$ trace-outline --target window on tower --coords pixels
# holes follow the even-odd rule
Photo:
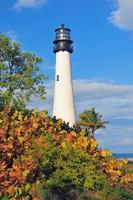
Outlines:
[[[57,75],[57,81],[59,81],[59,75]]]

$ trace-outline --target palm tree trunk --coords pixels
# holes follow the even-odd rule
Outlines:
[[[92,127],[90,133],[89,137],[94,139],[94,137],[95,129],[93,128]]]

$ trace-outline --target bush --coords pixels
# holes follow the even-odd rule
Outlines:
[[[85,138],[86,130],[84,129],[80,129],[76,127],[71,128],[60,120],[48,117],[45,111],[43,112],[39,112],[35,110],[28,114],[15,111],[14,113],[10,108],[6,107],[3,111],[0,112],[0,189],[3,199],[16,199],[41,199],[51,200],[78,199],[108,199],[116,200],[132,199],[132,195],[128,194],[125,189],[125,183],[131,188],[132,179],[128,175],[126,170],[124,167],[126,162],[123,160],[117,160],[112,156],[110,151],[104,150],[98,148],[97,141],[93,138]]]

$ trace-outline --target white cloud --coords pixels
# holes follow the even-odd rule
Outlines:
[[[126,30],[133,30],[133,0],[112,0],[116,3],[116,7],[118,7],[113,11],[112,12],[110,18],[109,16],[109,20],[113,23],[113,25]]]
[[[106,83],[92,82],[88,80],[75,80],[74,83],[74,88],[76,100],[77,113],[79,113],[88,108],[93,107],[94,107],[107,118],[111,119],[113,118],[118,119],[124,116],[124,118],[132,118],[133,120],[133,109],[132,105],[133,99],[133,86],[127,85],[119,85],[110,83]]]
[[[120,143],[117,144],[119,145],[123,145],[121,146],[125,145],[123,146],[128,145],[133,145],[133,139],[131,138],[125,138],[127,139],[123,139]]]
[[[102,129],[97,132],[96,137],[99,142],[101,148],[107,148],[116,153],[133,153],[133,120],[132,123],[128,125],[123,122],[123,124],[121,124],[121,123],[117,125],[111,124],[111,122],[107,125],[106,129]]]
[[[16,2],[13,7],[16,11],[19,11],[23,8],[35,8],[44,4],[48,1],[46,0],[16,0]]]
[[[103,115],[104,119],[110,121],[105,130],[99,130],[96,135],[101,147],[104,148],[108,148],[114,152],[124,153],[128,152],[132,152],[132,146],[128,139],[133,140],[133,85],[123,85],[104,82],[97,82],[93,80],[74,80],[73,82],[74,86],[74,90],[76,106],[77,116],[81,112],[87,109],[94,107],[96,108],[96,111]],[[46,86],[47,93],[47,97],[45,101],[41,101],[38,99],[33,99],[32,103],[31,103],[30,107],[37,107],[41,110],[43,109],[47,109],[51,115],[52,111],[53,101],[54,85],[54,81],[50,81]]]
[[[74,86],[74,90],[76,105],[77,114],[78,114],[86,109],[93,107],[96,107],[97,111],[103,114],[106,118],[111,119],[121,119],[122,117],[125,119],[133,119],[133,85],[122,85],[110,83],[104,83],[96,82],[88,80],[74,80],[73,82]],[[44,107],[49,108],[49,112],[51,115],[52,109],[53,93],[54,87],[54,83],[55,82],[51,81],[46,85],[47,95],[46,94],[47,98],[45,101],[40,101],[36,99],[35,98],[33,102],[32,100],[32,105],[35,105],[41,109]]]

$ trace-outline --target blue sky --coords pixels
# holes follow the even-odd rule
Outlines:
[[[97,111],[104,115],[104,118],[110,121],[110,123],[104,131],[99,131],[96,136],[101,146],[105,148],[110,148],[113,152],[128,153],[133,153],[133,11],[133,0],[66,0],[0,0],[0,31],[21,43],[23,50],[31,51],[44,58],[44,61],[41,66],[41,71],[49,76],[49,81],[47,81],[47,100],[42,102],[40,100],[34,99],[30,105],[38,107],[41,109],[45,107],[51,112],[52,108],[53,86],[55,56],[52,52],[54,36],[54,29],[62,23],[73,30],[72,31],[71,35],[74,42],[74,52],[72,55],[72,68],[74,83],[74,87],[77,115],[85,109],[96,107]]]

